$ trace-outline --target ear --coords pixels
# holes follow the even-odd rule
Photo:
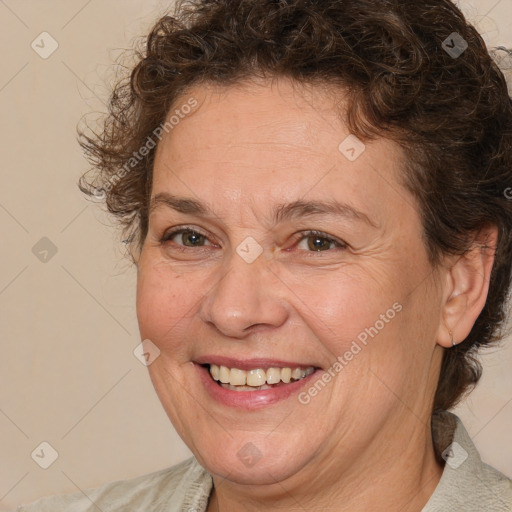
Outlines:
[[[461,256],[450,256],[446,262],[445,287],[442,306],[442,318],[438,334],[438,344],[446,348],[452,348],[452,343],[459,344],[468,336],[476,320],[484,307],[487,297],[498,237],[498,228],[494,225],[483,228],[475,236],[472,247],[467,253]]]

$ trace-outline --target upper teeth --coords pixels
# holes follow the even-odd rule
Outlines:
[[[298,380],[307,376],[314,372],[314,367],[302,368],[280,368],[274,367],[266,369],[255,369],[247,371],[236,368],[230,368],[211,364],[209,371],[214,380],[220,381],[221,383],[239,386],[246,386],[258,387],[267,384],[275,384],[281,381],[288,384],[291,380]]]

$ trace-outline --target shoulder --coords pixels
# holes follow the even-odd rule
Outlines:
[[[172,467],[130,479],[108,483],[96,488],[92,488],[72,494],[58,495],[42,498],[29,504],[19,506],[15,512],[90,512],[100,510],[111,512],[119,512],[129,510],[150,510],[156,512],[174,510],[182,510],[183,506],[199,511],[205,509],[212,485],[212,478],[199,464],[196,459],[192,457],[183,462]]]
[[[483,510],[490,512],[512,512],[512,481],[499,471],[483,462],[474,444],[459,418],[451,413],[445,412],[436,420],[438,432],[434,436],[434,441],[446,462],[441,479],[434,493],[422,512],[448,512],[452,511],[479,512]]]

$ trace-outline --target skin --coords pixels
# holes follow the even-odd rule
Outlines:
[[[352,163],[337,148],[350,132],[334,108],[332,96],[322,87],[303,88],[283,78],[273,82],[251,82],[226,88],[202,85],[191,89],[175,105],[196,97],[200,106],[178,123],[157,148],[151,197],[163,192],[203,202],[213,211],[213,215],[182,213],[160,204],[150,214],[148,233],[138,260],[137,310],[141,339],[151,339],[161,354],[148,368],[158,396],[177,431],[215,481],[207,511],[255,510],[421,511],[437,485],[443,469],[435,460],[430,432],[430,414],[444,350],[451,348],[451,339],[464,340],[484,304],[493,256],[477,247],[465,256],[447,258],[435,269],[427,258],[418,206],[400,182],[402,152],[394,142],[383,138],[367,143],[365,151]],[[243,359],[261,357],[295,361],[327,371],[359,335],[397,302],[402,310],[305,406],[295,396],[251,412],[213,402],[197,375],[193,360],[210,353]],[[373,226],[350,216],[314,215],[273,223],[271,212],[278,205],[298,200],[346,202],[370,218]],[[264,251],[252,264],[239,257],[235,249],[249,236],[255,239]],[[316,237],[300,234],[308,230],[322,231],[347,245],[324,242],[322,252],[311,248]],[[236,454],[247,442],[256,447],[261,458],[248,468]],[[188,225],[205,237],[178,234],[163,244],[163,235]],[[494,227],[476,235],[489,243],[496,239]]]

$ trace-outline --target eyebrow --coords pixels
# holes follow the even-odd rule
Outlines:
[[[378,228],[378,226],[368,215],[352,206],[335,200],[325,201],[308,201],[298,200],[290,203],[277,205],[273,212],[273,223],[277,224],[284,221],[288,221],[304,217],[327,215],[333,215],[363,222],[374,228]],[[191,198],[180,197],[164,192],[157,194],[151,199],[149,209],[150,215],[158,207],[163,205],[183,214],[193,214],[213,217],[217,216],[208,205]]]

